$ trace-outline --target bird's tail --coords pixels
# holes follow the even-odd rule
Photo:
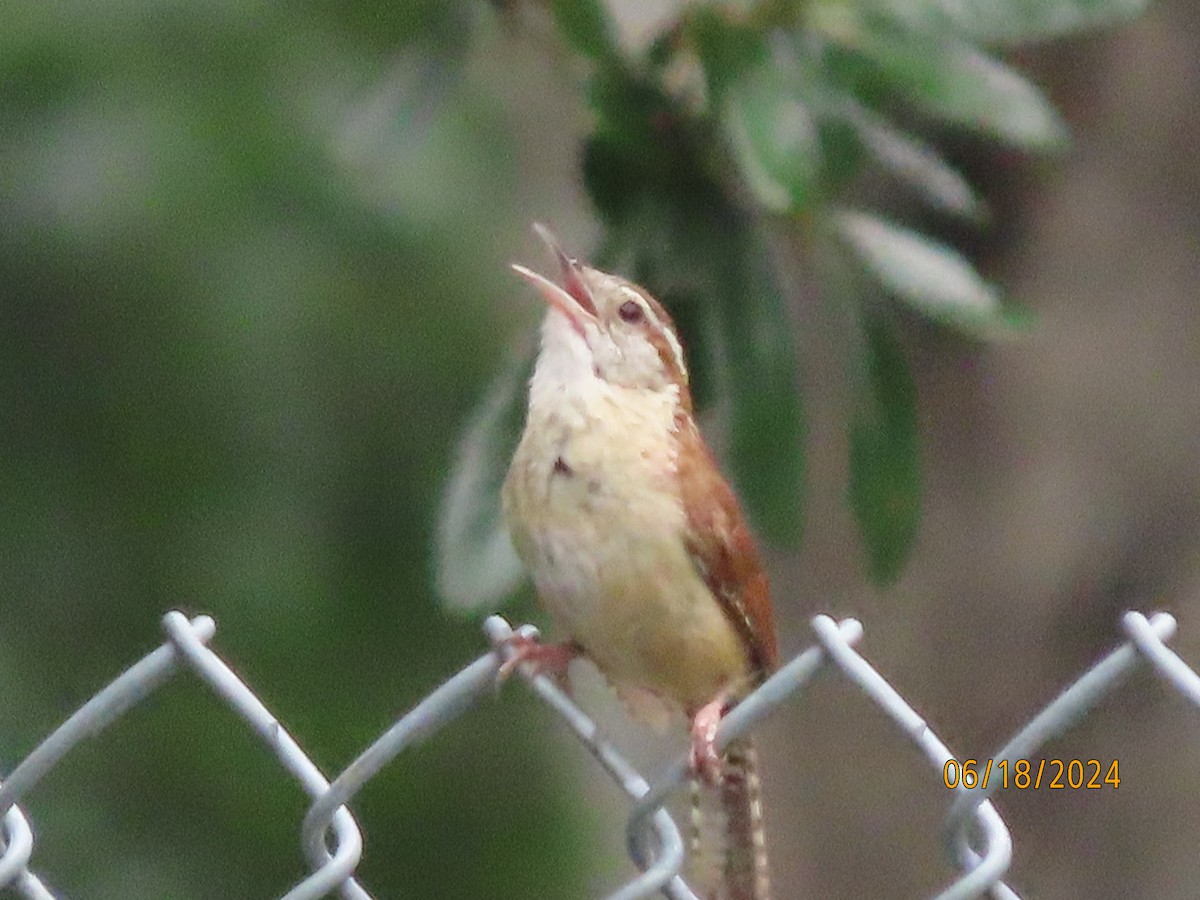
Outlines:
[[[711,900],[769,900],[770,894],[764,820],[755,746],[750,738],[741,738],[730,745],[722,758],[722,783],[714,789],[705,788],[697,779],[692,784],[692,825],[690,842],[694,858],[699,857],[698,867],[703,868],[703,849],[715,841],[718,846],[719,872],[708,875],[704,880],[714,884],[706,895]],[[705,810],[715,805],[720,827],[713,828]],[[711,868],[718,868],[714,860]]]

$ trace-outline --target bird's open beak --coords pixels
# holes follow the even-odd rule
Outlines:
[[[516,264],[511,265],[514,271],[537,288],[543,299],[566,316],[578,333],[583,336],[585,322],[597,320],[597,310],[591,293],[583,279],[580,263],[565,253],[552,233],[543,225],[535,223],[533,227],[557,259],[560,267],[562,285],[557,284],[545,277],[523,266]]]

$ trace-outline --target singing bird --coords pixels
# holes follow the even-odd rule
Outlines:
[[[567,638],[560,644],[522,643],[514,657],[562,673],[572,656],[585,655],[605,675],[636,716],[659,718],[667,710],[681,709],[692,721],[692,764],[698,776],[718,790],[727,821],[721,895],[730,900],[766,900],[768,889],[761,806],[753,745],[742,738],[719,757],[713,744],[721,715],[777,667],[777,648],[768,582],[735,495],[721,474],[695,420],[683,347],[670,315],[646,290],[621,277],[590,268],[564,252],[547,228],[534,226],[559,263],[558,283],[517,264],[512,268],[535,288],[547,304],[536,365],[530,382],[526,424],[503,487],[502,501],[514,546],[533,578],[539,602]]]

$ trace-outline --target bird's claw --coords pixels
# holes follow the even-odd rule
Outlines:
[[[560,688],[569,694],[568,668],[570,663],[578,653],[578,647],[572,642],[543,644],[535,637],[517,632],[506,638],[500,645],[506,656],[498,669],[497,682],[502,685],[518,667],[527,664],[531,666],[535,675],[546,675],[552,678]]]

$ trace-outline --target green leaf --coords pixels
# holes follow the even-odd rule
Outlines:
[[[859,212],[841,211],[834,215],[835,226],[855,252],[869,274],[891,294],[930,318],[980,337],[996,337],[1028,325],[1026,318],[1002,307],[998,289],[982,278],[967,259],[954,250],[912,230],[891,224],[871,215]]]
[[[937,119],[999,138],[1013,146],[1033,151],[1061,150],[1068,142],[1068,129],[1042,93],[1021,75],[962,40],[935,29],[926,31],[909,30],[886,18],[840,8],[838,15],[815,15],[812,24],[826,36],[870,64],[871,71],[858,78],[853,88],[866,104],[873,105],[881,81],[897,98]]]
[[[615,29],[601,0],[550,0],[550,8],[560,32],[573,48],[587,57],[596,61],[617,56]]]
[[[898,340],[886,318],[870,318],[863,322],[865,342],[861,399],[851,427],[849,498],[866,554],[870,578],[881,586],[896,580],[911,551],[921,518],[921,476],[915,385]]]
[[[1037,88],[1014,70],[981,52],[963,45],[949,49],[939,60],[934,52],[935,64],[924,73],[928,80],[917,84],[924,89],[913,99],[935,117],[994,136],[1015,146],[1038,151],[1059,151],[1069,143],[1069,131],[1055,109]],[[919,78],[921,66],[914,67]]]
[[[976,221],[985,218],[984,204],[966,178],[943,159],[928,145],[898,130],[881,118],[863,109],[852,118],[866,148],[884,168],[903,181],[913,186],[930,205],[946,212]]]
[[[624,221],[637,204],[637,196],[644,186],[645,180],[643,173],[630,163],[633,156],[618,137],[606,131],[590,135],[584,142],[581,161],[581,177],[586,191],[600,216],[609,223]]]
[[[724,16],[718,8],[711,6],[696,7],[684,20],[705,73],[710,101],[713,107],[719,109],[723,103],[728,89],[746,72],[767,62],[769,53],[761,30],[748,25],[732,22]]]
[[[758,235],[747,229],[738,241],[729,242],[735,256],[725,275],[715,307],[726,356],[731,434],[728,456],[735,481],[755,523],[769,539],[777,543],[798,542],[802,530],[805,462],[805,424],[799,383],[797,354],[782,295],[766,249]]]
[[[591,80],[588,87],[588,100],[598,119],[595,132],[589,139],[589,144],[602,144],[605,165],[629,169],[625,174],[610,173],[604,178],[626,185],[626,190],[635,193],[643,188],[660,189],[680,176],[681,163],[687,163],[684,131],[680,124],[680,112],[658,84],[615,66],[602,68]],[[633,197],[624,197],[620,201],[627,204]]]
[[[937,0],[931,3],[926,0],[888,0],[887,7],[897,17],[911,24],[951,27],[978,42],[993,44],[1000,43],[1009,44],[1059,37],[1078,31],[1130,20],[1143,12],[1149,0]]]
[[[524,571],[511,543],[501,508],[501,488],[523,427],[526,406],[525,388],[532,366],[532,352],[500,372],[469,422],[462,440],[440,504],[435,545],[435,582],[447,609],[464,614],[492,610],[523,581]]]
[[[816,121],[793,87],[770,66],[761,66],[746,75],[730,88],[722,112],[721,120],[732,146],[734,158],[746,183],[760,203],[768,210],[781,213],[803,209],[812,202],[818,189],[822,163],[820,136]]]

